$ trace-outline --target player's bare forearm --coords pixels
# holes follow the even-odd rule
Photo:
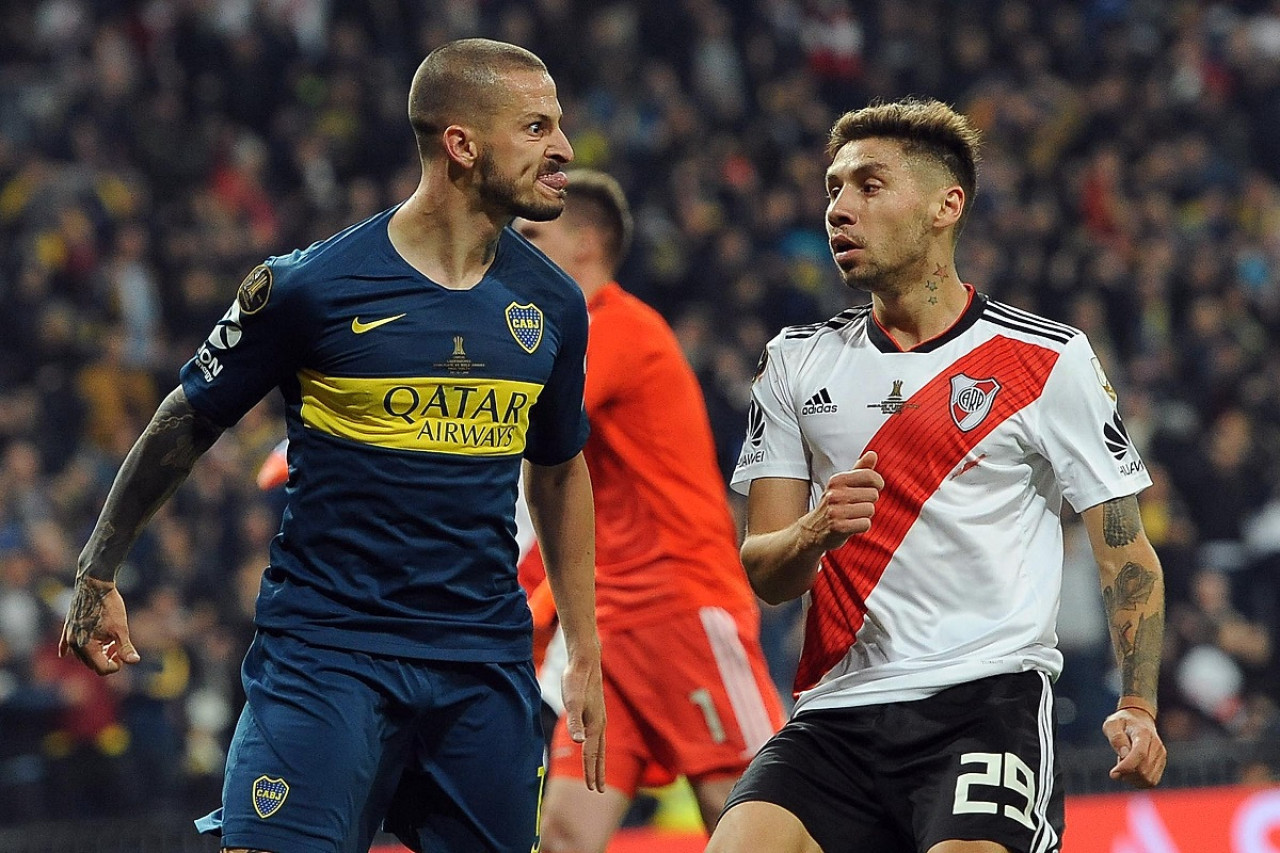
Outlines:
[[[808,481],[786,478],[763,478],[752,481],[749,492],[747,533],[740,553],[753,589],[760,598],[771,605],[798,598],[810,589],[815,579],[823,553],[842,546],[850,537],[870,531],[876,503],[884,486],[883,478],[874,469],[878,456],[869,450],[848,470],[831,477],[816,505],[809,510],[810,486]]]
[[[1108,578],[1104,576],[1104,598],[1113,644],[1121,674],[1122,695],[1139,698],[1155,710],[1164,624],[1163,583],[1158,562],[1129,560]]]
[[[561,465],[545,467],[531,464],[525,469],[528,503],[559,618],[564,631],[568,660],[562,679],[566,726],[573,740],[582,744],[585,783],[593,790],[604,791],[604,761],[605,716],[600,644],[596,624],[594,582],[594,507],[589,473],[581,453]]]
[[[826,545],[815,533],[811,524],[807,524],[810,483],[806,481],[787,478],[762,478],[752,482],[749,490],[747,509],[747,529],[741,549],[741,558],[753,590],[766,603],[777,604],[797,598],[809,590],[813,583]]]
[[[1158,681],[1164,627],[1164,580],[1159,560],[1143,530],[1136,497],[1130,496],[1106,502],[1087,511],[1084,515],[1100,572],[1104,604],[1113,646],[1121,677],[1122,705],[1140,708],[1155,716]]]
[[[166,397],[124,461],[114,481],[94,529],[78,560],[76,581],[88,578],[105,582],[114,582],[116,571],[147,521],[187,477],[196,461],[218,438],[223,430],[193,410],[180,386]]]
[[[1167,763],[1167,752],[1157,729],[1157,690],[1164,621],[1164,589],[1161,565],[1143,530],[1136,497],[1128,496],[1107,501],[1082,512],[1100,574],[1104,603],[1122,683],[1118,709],[1104,720],[1102,730],[1118,759],[1108,775],[1142,789],[1158,785]]]
[[[802,521],[798,520],[784,528],[766,533],[749,533],[744,539],[741,551],[741,557],[753,590],[767,604],[776,605],[799,597],[811,588],[817,574],[820,558],[826,549],[813,541]]]
[[[579,455],[558,466],[527,465],[526,472],[528,502],[556,608],[570,654],[581,643],[598,646],[595,615],[594,570],[594,507],[589,474],[583,456]]]
[[[87,666],[102,676],[118,671],[123,663],[135,664],[141,659],[130,639],[124,602],[114,583],[117,570],[144,525],[187,476],[196,461],[214,442],[223,430],[194,412],[180,387],[167,396],[121,466],[94,529],[78,561],[75,584],[59,646],[59,656],[72,652]]]

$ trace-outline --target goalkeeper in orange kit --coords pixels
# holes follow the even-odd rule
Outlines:
[[[660,785],[687,776],[708,830],[714,825],[730,789],[758,748],[782,725],[782,711],[758,641],[759,612],[738,555],[736,535],[700,386],[671,329],[658,313],[622,289],[613,277],[631,238],[631,216],[620,187],[606,175],[581,170],[572,173],[565,213],[555,222],[518,221],[517,229],[577,281],[587,300],[590,317],[585,404],[592,431],[584,450],[596,503],[596,591],[609,736],[606,743],[605,802],[584,787],[563,724],[555,733],[542,817],[543,853],[603,851],[640,785]],[[541,598],[535,590],[532,601],[536,616]]]

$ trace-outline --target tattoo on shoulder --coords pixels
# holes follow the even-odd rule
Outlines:
[[[1135,541],[1142,528],[1140,513],[1136,497],[1128,496],[1107,501],[1103,505],[1103,534],[1107,545],[1113,547],[1125,546]]]

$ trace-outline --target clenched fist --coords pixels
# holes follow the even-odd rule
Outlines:
[[[876,503],[884,486],[884,479],[875,469],[877,454],[873,451],[865,451],[851,470],[839,473],[831,477],[817,505],[803,519],[802,524],[812,543],[827,551],[842,546],[850,537],[870,530]]]

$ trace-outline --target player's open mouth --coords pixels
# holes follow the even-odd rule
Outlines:
[[[853,258],[855,254],[863,249],[863,245],[842,234],[835,234],[830,238],[829,242],[835,261],[840,263]]]
[[[558,194],[564,192],[569,183],[568,176],[562,171],[556,171],[539,175],[537,181]]]

